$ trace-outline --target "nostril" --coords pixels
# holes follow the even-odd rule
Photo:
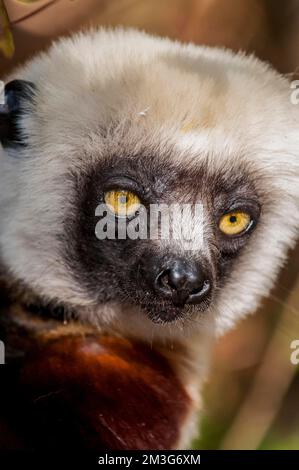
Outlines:
[[[170,297],[176,288],[174,284],[171,279],[170,273],[170,269],[166,269],[166,270],[160,272],[157,276],[155,280],[155,289]]]
[[[211,290],[211,282],[207,279],[203,281],[203,283],[198,288],[194,289],[191,291],[187,300],[187,303],[191,304],[195,304],[200,302],[204,300]]]
[[[170,269],[168,269],[164,271],[159,275],[159,280],[158,282],[164,287],[169,287],[173,289],[175,289],[175,285],[171,278],[170,271],[171,273]]]

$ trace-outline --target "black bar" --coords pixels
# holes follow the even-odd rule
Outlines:
[[[207,450],[199,451],[128,451],[115,452],[111,451],[95,453],[77,453],[73,451],[63,454],[50,449],[43,452],[0,452],[0,466],[1,470],[13,468],[17,465],[20,468],[24,468],[29,465],[33,469],[33,465],[42,470],[50,467],[54,470],[60,470],[64,464],[69,468],[73,465],[77,468],[87,469],[108,467],[133,469],[142,467],[146,468],[159,466],[166,467],[173,467],[175,464],[183,467],[204,467],[222,468],[226,465],[238,464],[240,469],[247,467],[253,468],[253,465],[263,465],[268,466],[272,464],[283,466],[290,465],[295,469],[299,463],[299,451],[272,450],[260,451],[211,451]]]

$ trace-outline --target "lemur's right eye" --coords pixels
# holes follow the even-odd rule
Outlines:
[[[133,215],[140,208],[141,202],[139,198],[136,194],[131,191],[120,189],[111,190],[106,192],[104,196],[105,203],[111,211],[118,217],[129,217]]]

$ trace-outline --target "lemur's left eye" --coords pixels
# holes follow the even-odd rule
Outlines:
[[[232,236],[238,235],[247,231],[252,224],[252,218],[248,213],[240,211],[231,212],[226,214],[221,217],[219,224],[220,229],[225,235]]]
[[[105,202],[110,210],[118,217],[128,217],[132,215],[137,211],[141,204],[139,197],[134,193],[127,190],[118,189],[112,190],[106,192],[104,196]]]

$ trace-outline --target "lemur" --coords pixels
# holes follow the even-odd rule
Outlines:
[[[258,307],[262,298],[268,294],[298,235],[299,219],[299,108],[291,103],[289,81],[255,57],[222,49],[185,44],[133,30],[96,29],[58,40],[50,48],[14,71],[5,81],[5,104],[1,106],[0,125],[2,148],[0,156],[0,237],[1,277],[6,298],[1,315],[12,363],[20,353],[23,361],[15,393],[39,425],[33,440],[37,446],[59,447],[61,439],[82,448],[136,449],[175,449],[189,447],[198,430],[198,415],[202,409],[201,390],[207,373],[213,341]],[[192,250],[183,237],[167,239],[99,239],[94,232],[98,219],[96,209],[100,203],[108,204],[118,221],[122,210],[127,220],[133,206],[148,208],[152,204],[200,204],[203,211],[198,224],[202,242]],[[185,229],[192,225],[191,217],[184,221]],[[52,430],[45,439],[45,428]]]

